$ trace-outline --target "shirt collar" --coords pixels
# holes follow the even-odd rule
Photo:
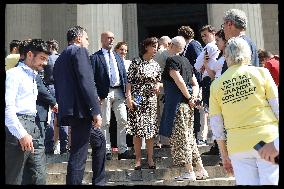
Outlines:
[[[19,65],[18,66],[23,68],[24,70],[30,74],[31,74],[36,76],[38,73],[37,71],[33,70],[23,62],[19,62]]]

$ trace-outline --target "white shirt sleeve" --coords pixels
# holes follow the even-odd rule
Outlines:
[[[210,119],[210,124],[213,134],[213,139],[216,140],[226,140],[226,137],[224,131],[224,125],[223,118],[221,114],[219,114],[217,115],[211,116]]]
[[[269,105],[270,105],[272,110],[275,115],[275,116],[278,120],[279,122],[279,103],[278,98],[271,98],[273,99],[268,99]]]
[[[6,72],[5,90],[5,125],[11,133],[11,134],[19,139],[23,138],[27,133],[27,132],[21,124],[16,114],[17,110],[16,105],[16,98],[18,91],[18,87],[20,82],[21,82],[10,70]]]
[[[203,66],[204,62],[205,51],[203,50],[199,55],[197,58],[195,63],[194,66],[197,71],[200,72],[201,67]]]
[[[277,137],[274,141],[274,145],[277,151],[279,152],[279,137]]]

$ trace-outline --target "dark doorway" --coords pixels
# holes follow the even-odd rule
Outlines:
[[[195,34],[195,39],[203,44],[199,32],[200,28],[204,25],[208,24],[207,13],[207,4],[137,4],[138,31],[138,39],[140,44],[143,39],[150,37],[160,37],[166,35],[171,38],[177,36],[177,31],[180,26],[184,25],[188,25],[194,30]]]

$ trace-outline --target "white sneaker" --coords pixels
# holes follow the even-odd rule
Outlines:
[[[196,175],[196,179],[199,180],[204,180],[208,178],[209,178],[208,172],[203,168],[201,171],[196,171],[195,173]]]
[[[54,154],[60,154],[60,141],[58,140],[56,144],[54,146]]]
[[[196,181],[196,177],[194,172],[192,171],[193,172],[188,173],[190,172],[186,172],[181,175],[177,177],[175,177],[175,180],[181,181],[186,180],[192,181]]]

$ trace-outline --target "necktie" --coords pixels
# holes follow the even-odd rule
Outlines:
[[[110,51],[108,51],[109,57],[109,65],[110,69],[111,81],[111,86],[115,86],[114,85],[117,81],[116,74],[116,70],[114,66],[114,63],[112,57],[110,53]]]

